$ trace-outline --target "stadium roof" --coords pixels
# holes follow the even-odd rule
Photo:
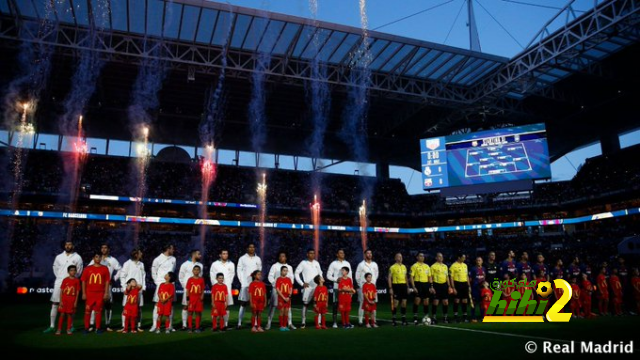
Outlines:
[[[264,52],[274,56],[281,56],[309,60],[317,57],[320,61],[336,65],[347,66],[355,61],[352,55],[362,44],[362,29],[324,22],[315,23],[308,19],[244,8],[209,1],[179,0],[168,2],[161,0],[112,0],[108,3],[110,16],[102,22],[96,18],[96,23],[103,26],[105,30],[142,35],[202,45],[224,46],[227,29],[231,26],[230,48],[253,52]],[[473,85],[508,59],[502,57],[381,33],[371,32],[371,70],[392,74],[436,81],[446,81],[458,85]],[[59,23],[88,28],[92,14],[100,13],[99,2],[87,0],[64,0],[54,2],[54,16]],[[0,0],[0,9],[5,13],[42,20],[45,15],[45,2],[40,0]],[[316,35],[320,46],[312,44]]]
[[[266,71],[270,84],[267,108],[268,124],[272,131],[266,151],[303,155],[309,130],[307,98],[299,90],[310,78],[312,60],[316,58],[327,65],[326,82],[332,86],[332,111],[327,137],[327,157],[350,158],[337,136],[346,89],[354,84],[350,69],[359,61],[362,29],[202,0],[147,1],[117,0],[104,1],[109,7],[108,18],[94,19],[96,0],[58,0],[52,15],[58,24],[55,34],[37,34],[22,25],[43,20],[46,0],[0,0],[0,47],[14,49],[18,40],[56,44],[57,55],[77,57],[77,51],[88,50],[85,40],[91,22],[103,28],[104,41],[90,50],[100,52],[110,65],[104,69],[97,101],[101,108],[88,118],[123,116],[123,112],[109,112],[104,103],[124,111],[129,100],[122,90],[130,88],[140,59],[151,56],[148,49],[159,43],[163,50],[162,58],[174,68],[161,97],[162,110],[158,117],[165,130],[155,135],[180,143],[194,142],[207,87],[215,81],[225,55],[227,62],[227,116],[223,147],[250,150],[247,132],[246,108],[250,97],[250,74],[254,71],[256,54],[265,52],[271,54],[271,63]],[[369,123],[369,141],[372,160],[418,167],[417,144],[406,145],[417,138],[460,130],[520,123],[546,121],[552,136],[577,123],[586,124],[584,106],[607,101],[631,95],[635,90],[625,84],[625,73],[612,77],[607,72],[627,68],[617,63],[637,64],[637,43],[640,38],[638,26],[639,0],[619,1],[596,1],[596,6],[552,33],[542,31],[530,46],[512,59],[371,31],[371,94],[378,100],[370,102]],[[596,133],[586,131],[571,141],[551,142],[552,156],[558,157],[585,142],[595,140]],[[93,131],[114,138],[130,138],[125,126],[117,127],[95,124]],[[57,63],[62,74],[68,79],[74,70],[72,64],[63,60]],[[198,74],[196,81],[186,84],[179,79],[192,70]],[[63,98],[68,85],[54,85],[54,97]],[[222,46],[228,27],[231,31],[229,51],[224,53]],[[628,128],[630,123],[611,121],[607,124],[618,129]],[[610,61],[611,56],[624,49],[630,49]],[[47,121],[41,121],[40,128],[47,129]],[[56,104],[51,104],[51,114],[55,113]],[[611,89],[618,89],[614,95],[607,95]],[[561,124],[558,118],[570,119]]]

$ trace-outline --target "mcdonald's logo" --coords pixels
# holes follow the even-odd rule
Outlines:
[[[222,301],[226,300],[226,292],[221,291],[217,291],[214,296],[214,300],[217,301]]]
[[[137,296],[131,295],[129,295],[129,303],[132,304],[137,303]]]
[[[167,300],[170,296],[170,294],[166,292],[162,292],[161,294],[160,292],[160,299],[164,301],[165,300]]]
[[[262,297],[264,295],[262,289],[260,288],[256,288],[254,291],[253,295],[256,297]]]
[[[192,285],[190,289],[190,293],[197,294],[198,294],[202,293],[202,289],[200,285]]]
[[[287,294],[285,293],[290,293],[290,288],[288,284],[283,284],[280,286],[280,290],[281,292]]]
[[[89,280],[89,284],[102,284],[102,281],[101,274],[91,274]]]
[[[65,287],[64,292],[66,295],[70,295],[71,296],[75,295],[75,288],[70,286],[66,286],[68,287]]]
[[[327,301],[327,296],[323,293],[322,293],[318,295],[318,301],[322,302]]]
[[[369,299],[375,299],[375,292],[371,291],[367,291],[369,292],[366,292],[366,297]]]

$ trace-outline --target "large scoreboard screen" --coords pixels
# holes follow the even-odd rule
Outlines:
[[[518,180],[551,178],[545,124],[535,124],[530,125],[424,139],[420,142],[423,188],[429,190],[455,186],[474,185]]]

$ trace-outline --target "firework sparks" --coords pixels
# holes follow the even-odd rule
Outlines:
[[[28,101],[19,105],[18,108],[22,108],[22,112],[19,124],[17,124],[17,139],[15,147],[13,149],[13,158],[14,186],[12,197],[12,209],[17,209],[17,202],[23,186],[23,163],[25,154],[24,154],[23,150],[26,138],[35,135],[35,130],[34,125],[28,122],[28,114],[31,109],[31,105]]]
[[[266,206],[267,192],[266,175],[264,172],[262,175],[262,182],[257,184],[257,190],[258,198],[260,209],[260,225],[259,229],[260,245],[260,257],[264,259],[264,255],[266,240],[266,236],[265,229],[264,225],[266,220]]]
[[[200,215],[202,219],[207,219],[208,215],[208,209],[207,204],[209,200],[209,194],[211,186],[215,180],[216,174],[215,152],[215,148],[213,144],[208,144],[205,149],[201,162],[201,196]],[[203,223],[200,230],[200,249],[204,255],[206,231],[207,231],[207,226]]]
[[[368,220],[366,200],[363,200],[362,204],[359,209],[360,227],[361,240],[363,253],[366,251],[367,247],[367,236]]]
[[[83,131],[83,117],[81,114],[78,118],[77,134],[73,143],[72,166],[71,180],[69,190],[70,197],[69,202],[70,211],[74,212],[76,208],[76,202],[78,197],[80,186],[80,180],[82,176],[82,171],[88,155],[88,148]]]
[[[137,183],[136,196],[139,200],[135,204],[135,216],[140,216],[142,213],[143,203],[142,199],[144,198],[146,191],[146,182],[148,166],[151,153],[149,150],[149,126],[143,125],[140,129],[142,136],[141,142],[137,145],[136,149],[138,156],[136,160],[137,175],[138,179]],[[134,223],[134,237],[133,235],[134,248],[138,248],[139,230],[139,223]]]
[[[314,249],[316,254],[316,258],[319,258],[320,234],[319,230],[320,226],[320,220],[321,206],[317,195],[314,195],[314,201],[312,205],[311,204],[312,221],[314,229]]]

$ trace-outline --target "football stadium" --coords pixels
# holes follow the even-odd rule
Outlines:
[[[212,356],[216,359],[505,358],[536,356],[634,357],[640,350],[640,100],[640,0],[0,0],[0,267],[1,335],[7,356],[147,358]]]

